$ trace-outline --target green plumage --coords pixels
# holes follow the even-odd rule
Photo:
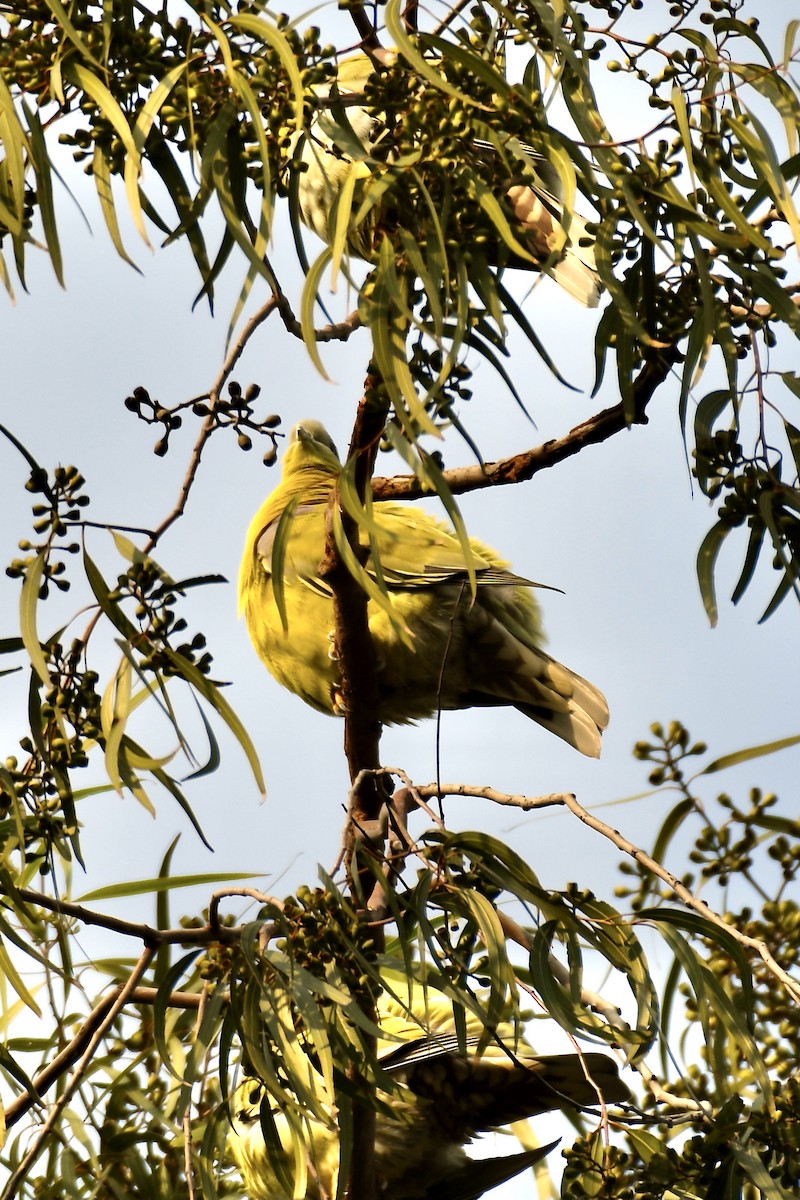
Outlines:
[[[387,163],[392,164],[392,155],[381,145],[386,136],[385,115],[357,103],[375,69],[367,55],[362,53],[343,60],[338,67],[336,89],[329,102],[324,90],[318,93],[320,108],[301,140],[300,156],[304,169],[298,178],[299,209],[303,220],[323,241],[333,244],[337,200],[348,185],[357,186],[355,212],[368,199],[373,182],[376,186],[359,222],[350,219],[346,238],[350,253],[372,262],[380,246],[382,233],[389,232],[397,223],[396,196],[406,190],[402,175],[387,187]],[[529,159],[536,162],[541,186],[511,184],[504,190],[504,199],[511,217],[511,231],[526,254],[512,256],[512,266],[528,270],[543,270],[583,305],[595,308],[601,293],[593,246],[584,218],[573,211],[567,215],[562,201],[562,182],[552,164],[525,146]],[[467,137],[464,150],[471,150],[476,170],[480,172],[482,156],[496,156],[491,144]],[[412,185],[415,172],[424,169],[414,160],[408,182]],[[490,244],[483,246],[490,262],[496,260]]]
[[[478,588],[472,599],[464,548],[455,534],[417,506],[375,503],[373,542],[396,620],[372,599],[368,607],[369,626],[378,661],[379,717],[386,724],[405,723],[432,716],[438,711],[510,704],[588,756],[599,756],[601,732],[608,720],[607,702],[594,686],[551,658],[544,650],[539,608],[532,591],[535,585],[509,572],[505,561],[477,539],[469,540]],[[324,548],[326,507],[341,468],[334,444],[320,423],[307,421],[294,428],[284,459],[282,481],[261,507],[248,531],[239,584],[240,603],[257,654],[280,683],[322,712],[340,713],[340,671],[332,652],[333,598],[317,573]],[[284,546],[282,580],[286,625],[281,618],[272,566],[276,536]],[[292,516],[281,526],[280,517],[293,504]],[[371,557],[365,570],[376,575]]]
[[[400,1089],[389,1094],[379,1091],[375,1147],[375,1163],[379,1195],[388,1200],[474,1200],[539,1160],[551,1147],[490,1159],[470,1160],[463,1148],[476,1134],[542,1113],[567,1107],[587,1107],[623,1101],[629,1096],[612,1059],[597,1053],[537,1057],[510,1022],[501,1024],[484,1049],[477,1053],[484,1027],[467,1011],[464,1051],[456,1043],[452,1004],[441,992],[414,983],[407,1005],[405,983],[394,981],[398,1000],[383,992],[378,1002],[378,1020],[386,1038],[378,1043],[378,1060]],[[280,1183],[266,1149],[259,1116],[264,1090],[256,1079],[241,1085],[232,1101],[232,1125],[228,1146],[251,1200],[291,1200],[291,1194]],[[302,1135],[310,1168],[298,1194],[313,1200],[335,1196],[339,1164],[339,1139],[332,1105],[329,1123],[310,1119]],[[292,1142],[286,1117],[273,1110],[276,1129],[289,1166]],[[309,1084],[318,1078],[310,1067]]]

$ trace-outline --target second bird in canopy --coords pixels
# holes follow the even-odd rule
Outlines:
[[[396,70],[403,110],[388,118],[369,94],[376,81],[376,67],[365,52],[341,60],[334,85],[314,87],[317,106],[305,132],[294,140],[301,167],[296,180],[301,219],[331,246],[341,220],[347,219],[347,247],[356,256],[373,262],[386,234],[397,244],[402,229],[417,239],[433,208],[437,215],[429,234],[484,256],[488,263],[544,272],[587,308],[597,306],[601,291],[588,224],[566,197],[562,174],[575,179],[566,155],[559,150],[560,172],[549,158],[525,142],[533,135],[524,112],[511,121],[511,109],[523,103],[524,93],[514,89],[485,61],[482,70],[506,95],[505,111],[497,111],[499,100],[481,76],[470,81],[483,98],[463,105],[462,126],[447,127],[451,117],[440,119],[441,104],[450,102],[445,75],[440,89],[416,74],[394,50],[382,50],[383,72]],[[428,60],[428,70],[438,73],[445,65],[441,60]],[[348,214],[340,210],[343,200],[351,207]]]

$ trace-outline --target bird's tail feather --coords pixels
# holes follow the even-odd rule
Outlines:
[[[570,246],[566,251],[564,257],[545,271],[566,291],[586,307],[593,308],[598,306],[602,289],[597,272],[583,261]]]
[[[546,1156],[559,1143],[555,1141],[547,1145],[533,1150],[482,1160],[470,1159],[454,1168],[448,1175],[436,1179],[424,1194],[420,1193],[421,1200],[476,1200],[486,1192],[508,1181]]]
[[[469,705],[509,704],[589,757],[599,757],[602,731],[609,721],[608,705],[599,689],[534,645],[530,639],[523,641],[524,629],[510,611],[496,616],[496,602],[490,596],[470,611],[468,619],[470,636],[474,637],[481,650],[473,665],[472,686],[465,700]]]

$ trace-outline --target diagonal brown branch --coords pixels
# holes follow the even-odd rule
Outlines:
[[[653,874],[667,884],[684,905],[724,931],[743,946],[756,952],[776,979],[782,983],[786,990],[796,1003],[800,1003],[800,983],[785,971],[774,957],[765,941],[750,937],[730,924],[704,901],[697,897],[673,874],[616,830],[590,813],[580,805],[574,795],[564,794],[564,805],[588,827],[601,834]]]
[[[635,424],[647,424],[646,409],[655,392],[668,376],[675,359],[675,351],[669,351],[656,356],[645,365],[633,385],[634,409],[631,420],[623,402],[599,412],[576,426],[561,438],[550,440],[535,448],[499,461],[448,470],[442,473],[453,494],[462,494],[484,488],[518,483],[528,480],[540,471],[551,467],[577,454],[587,446],[600,444]],[[428,494],[416,477],[397,476],[392,478],[376,477],[372,480],[373,494],[376,499],[416,499]]]
[[[156,948],[161,945],[174,943],[201,945],[212,942],[235,943],[241,937],[241,928],[215,924],[199,928],[160,929],[144,924],[132,922],[95,911],[80,904],[53,898],[30,889],[20,888],[15,890],[14,895],[24,901],[93,926],[139,939],[149,948]],[[247,894],[263,903],[271,902],[279,906],[281,902],[263,894],[243,889],[232,889],[226,894],[235,895]]]
[[[23,1093],[5,1108],[5,1124],[10,1128],[28,1112],[54,1084],[80,1058],[99,1026],[103,1024],[110,1009],[114,1007],[122,991],[122,987],[116,987],[98,1002],[67,1046],[32,1080],[33,1091]],[[202,997],[202,993],[174,992],[169,995],[169,1007],[190,1010],[199,1010]],[[138,986],[126,993],[126,1003],[137,1004],[154,1004],[159,996],[159,988]]]

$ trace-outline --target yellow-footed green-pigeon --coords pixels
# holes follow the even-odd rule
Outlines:
[[[546,653],[534,583],[512,573],[496,552],[475,538],[469,540],[477,594],[472,595],[464,546],[452,529],[413,504],[375,503],[366,572],[382,580],[392,609],[391,615],[374,598],[368,601],[368,622],[378,664],[379,720],[387,724],[407,723],[436,715],[436,711],[510,705],[587,756],[599,757],[602,731],[608,723],[608,707],[600,690]],[[239,580],[240,606],[257,653],[277,681],[321,712],[342,714],[339,666],[332,646],[334,619],[332,592],[318,574],[324,550],[326,508],[342,468],[334,444],[322,424],[307,420],[293,428],[284,458],[281,482],[262,505],[249,527]],[[280,538],[280,584],[272,568],[276,535]],[[282,614],[275,592],[282,588],[284,609]]]

